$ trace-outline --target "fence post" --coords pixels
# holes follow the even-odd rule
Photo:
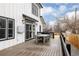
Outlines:
[[[53,33],[53,40],[54,38],[54,31]]]

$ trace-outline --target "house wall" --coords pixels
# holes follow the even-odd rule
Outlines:
[[[40,21],[39,21],[41,25],[41,31],[44,32],[45,30],[45,26],[46,26],[44,22],[44,20],[42,16],[40,16]]]
[[[23,17],[22,17],[22,14],[28,15],[27,16],[31,17],[37,20],[40,21],[40,12],[39,12],[39,16],[38,17],[32,14],[32,3],[22,3],[21,5],[20,3],[0,3],[0,16],[9,17],[9,18],[12,18],[15,19],[15,38],[14,39],[6,40],[5,41],[0,41],[0,50],[10,47],[11,46],[21,43],[25,41],[25,24],[22,23]],[[24,29],[23,33],[17,33],[17,27],[20,26]],[[37,24],[36,24],[36,31],[35,31],[36,33],[35,34],[37,34],[37,31],[39,31],[39,24],[42,24],[40,22],[37,22]],[[40,10],[39,10],[40,11]]]
[[[41,19],[39,22],[41,26],[41,32],[43,32],[43,25]]]

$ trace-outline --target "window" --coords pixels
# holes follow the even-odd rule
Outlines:
[[[13,38],[14,37],[13,32],[14,34],[14,27],[13,23],[14,25],[14,20],[10,20],[12,19],[8,20],[8,38]]]
[[[32,5],[32,13],[37,16],[38,16],[38,10],[37,5],[36,7],[33,3]]]
[[[5,39],[6,37],[6,20],[2,18],[0,18],[0,39]]]
[[[11,39],[9,38],[14,38],[14,20],[12,19],[0,16],[0,40]]]

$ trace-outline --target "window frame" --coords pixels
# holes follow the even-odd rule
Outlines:
[[[5,34],[5,38],[1,38],[0,41],[8,40],[16,38],[15,37],[15,19],[10,18],[2,16],[0,16],[0,19],[4,19],[6,21],[6,25]],[[9,33],[8,32],[9,20],[13,21],[13,37],[10,37],[9,39],[8,35]]]

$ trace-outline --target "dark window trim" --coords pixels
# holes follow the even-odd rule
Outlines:
[[[0,17],[1,18],[6,19],[6,24],[7,22],[6,29],[6,34],[5,32],[6,36],[7,37],[0,39],[0,41],[10,40],[15,38],[15,19],[7,17],[1,16]],[[9,38],[8,37],[8,24],[9,20],[12,20],[13,22],[13,37]]]

